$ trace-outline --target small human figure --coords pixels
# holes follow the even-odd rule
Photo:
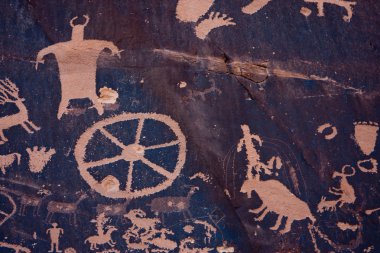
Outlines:
[[[54,246],[55,248],[55,252],[61,252],[63,251],[59,250],[59,238],[62,233],[62,235],[64,234],[64,230],[62,228],[56,227],[59,225],[56,223],[52,223],[52,228],[47,229],[46,232],[48,234],[50,234],[51,248],[49,252],[54,252]]]

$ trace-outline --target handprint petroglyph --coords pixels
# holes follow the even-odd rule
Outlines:
[[[28,148],[26,150],[29,155],[29,167],[30,171],[34,173],[38,173],[42,172],[47,163],[50,161],[52,156],[56,153],[55,149],[47,149],[46,147],[42,147],[40,148],[36,146],[35,145],[32,149]]]

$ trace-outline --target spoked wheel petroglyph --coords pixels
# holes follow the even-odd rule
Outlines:
[[[8,194],[2,191],[0,191],[1,201],[4,204],[8,206],[10,206],[10,211],[6,211],[0,210],[0,226],[2,225],[10,218],[16,213],[16,207],[17,209],[15,202],[12,197]],[[3,199],[5,198],[6,200]]]
[[[105,197],[130,199],[150,195],[168,188],[179,175],[185,162],[186,156],[186,140],[178,124],[168,116],[154,113],[125,113],[96,123],[82,134],[77,143],[75,149],[75,157],[78,163],[81,176],[96,191]],[[111,190],[103,183],[108,177],[113,178],[109,181],[118,180],[112,176],[107,176],[101,183],[90,174],[89,170],[96,167],[112,164],[121,161],[125,161],[129,163],[125,188],[120,190],[118,182],[113,185],[113,190]],[[105,137],[122,150],[120,154],[110,158],[105,158],[94,161],[86,161],[86,154],[88,154],[88,144],[95,136],[98,131]],[[175,139],[159,144],[148,146],[141,145],[142,133],[146,120],[151,120],[155,123],[165,124],[175,135]],[[178,149],[176,165],[174,169],[169,170],[163,166],[149,160],[145,156],[146,151],[159,149],[165,152],[165,148],[174,147]],[[134,179],[134,172],[139,169],[136,163],[142,163],[152,171],[161,175],[163,180],[154,186],[136,189],[133,185],[139,183],[139,180]],[[126,122],[127,121],[137,121],[137,127],[134,134],[134,142],[128,145],[114,135],[106,128],[116,123]],[[157,132],[155,135],[160,137],[161,133]]]

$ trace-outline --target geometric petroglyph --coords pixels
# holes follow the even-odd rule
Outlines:
[[[150,195],[163,190],[171,186],[173,182],[179,175],[185,162],[186,156],[186,139],[177,123],[168,116],[160,114],[150,113],[126,113],[109,118],[96,123],[82,134],[76,145],[74,154],[78,164],[78,168],[83,179],[97,192],[103,196],[110,198],[121,198],[130,199]],[[98,133],[105,137],[120,149],[121,153],[116,156],[95,161],[86,161],[87,152],[89,152],[88,144]],[[145,123],[148,120],[157,124],[162,124],[174,134],[176,139],[160,144],[148,146],[141,145],[142,133]],[[119,189],[119,179],[111,175],[108,176],[100,182],[93,177],[89,170],[94,168],[113,164],[119,161],[125,161],[129,163],[127,175],[127,181],[124,189]],[[165,166],[150,161],[145,155],[146,152],[158,150],[166,152],[167,148],[178,146],[177,160],[174,170],[170,171],[164,168]],[[133,134],[134,142],[127,146],[107,129],[114,124],[129,121],[137,122],[137,128]],[[141,163],[145,165],[150,170],[161,175],[164,179],[155,185],[150,187],[140,188],[134,187],[135,184],[139,185],[139,180],[134,179],[134,170],[138,169]],[[154,133],[157,137],[160,133]]]
[[[34,145],[33,149],[27,148],[26,150],[29,155],[29,167],[30,171],[34,173],[38,173],[42,172],[47,163],[50,161],[52,156],[56,153],[55,149],[49,149],[48,151],[46,147],[37,148],[39,147],[35,146]]]
[[[0,144],[3,144],[9,140],[4,136],[3,131],[10,128],[14,126],[20,125],[30,134],[35,133],[33,132],[41,129],[36,126],[33,122],[29,120],[28,111],[24,103],[25,99],[19,96],[19,90],[15,84],[7,78],[4,80],[0,80],[0,105],[5,105],[3,104],[9,103],[13,104],[18,108],[18,112],[14,114],[6,116],[0,118]]]
[[[0,191],[0,198],[2,205],[2,209],[4,206],[8,210],[4,210],[4,211],[0,209],[0,226],[2,225],[16,213],[16,211],[17,207],[13,198],[8,194],[2,191]]]
[[[315,3],[317,4],[318,14],[319,17],[323,17],[325,15],[324,10],[324,4],[331,4],[339,6],[345,8],[347,12],[347,15],[343,16],[343,20],[349,23],[353,15],[353,5],[356,5],[356,2],[352,2],[343,0],[304,0],[305,2],[310,3]]]
[[[378,167],[377,169],[378,164],[377,160],[376,160],[372,158],[369,159],[361,160],[357,162],[357,165],[360,170],[365,173],[377,173],[378,171]]]
[[[330,123],[326,123],[318,127],[317,131],[321,134],[324,133],[324,137],[326,140],[330,140],[334,138],[337,134],[338,133],[336,127],[331,125]],[[325,133],[323,132],[327,129],[330,129],[331,133]]]
[[[36,61],[36,70],[39,63],[44,63],[43,56],[50,54],[54,54],[57,60],[59,68],[59,74],[61,85],[61,100],[58,111],[57,119],[61,119],[63,113],[67,113],[70,100],[75,99],[82,99],[86,98],[90,99],[99,115],[102,115],[104,111],[102,104],[98,100],[96,89],[96,74],[97,60],[101,52],[105,49],[111,50],[113,56],[117,55],[120,59],[120,51],[112,42],[100,40],[84,40],[84,29],[87,25],[90,19],[87,15],[83,15],[86,20],[84,24],[74,24],[74,21],[79,17],[74,17],[70,22],[72,29],[72,37],[70,41],[62,42],[49,46],[43,49],[38,53]]]
[[[21,159],[21,155],[18,153],[10,153],[12,154],[4,155],[0,155],[0,170],[5,176],[6,172],[6,169],[9,167],[17,160],[17,165],[20,165]]]
[[[377,136],[379,128],[378,123],[374,122],[356,122],[354,123],[355,127],[355,131],[354,135],[356,143],[364,154],[369,155],[374,151],[377,139]]]

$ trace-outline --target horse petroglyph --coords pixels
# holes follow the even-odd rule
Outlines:
[[[376,144],[379,127],[377,122],[356,122],[354,123],[355,127],[354,137],[357,144],[365,155],[369,155],[374,151]]]
[[[10,167],[13,163],[17,161],[17,165],[20,165],[21,159],[21,154],[17,153],[10,153],[12,154],[4,155],[0,155],[0,168],[1,172],[5,175],[6,173],[6,169]]]
[[[130,199],[150,195],[163,190],[171,186],[175,178],[179,176],[186,159],[186,139],[177,123],[168,116],[154,113],[125,113],[96,123],[82,134],[76,145],[74,154],[79,166],[79,170],[81,175],[88,184],[97,192],[106,197],[113,198],[121,198]],[[97,132],[103,135],[121,150],[120,154],[110,158],[106,158],[96,161],[85,161],[86,154],[91,149],[88,146],[89,141],[94,137]],[[120,189],[119,181],[116,177],[109,175],[100,182],[90,174],[89,169],[114,163],[120,161],[125,161],[129,163],[127,178],[125,189]],[[164,143],[148,146],[144,146],[140,144],[143,130],[150,130],[144,127],[146,120],[158,124],[162,124],[174,134],[175,139]],[[155,150],[164,151],[171,147],[178,147],[177,161],[174,169],[170,172],[162,166],[151,161],[145,157],[145,152],[155,152]],[[133,185],[140,182],[133,179],[134,173],[140,161],[144,164],[153,172],[160,174],[165,179],[154,186],[137,189]],[[106,128],[118,122],[126,122],[131,121],[138,123],[134,135],[134,142],[128,145],[124,144]]]
[[[46,234],[48,234],[50,235],[51,249],[47,252],[61,252],[63,251],[59,250],[59,240],[60,236],[64,234],[64,230],[61,228],[59,228],[57,223],[52,223],[52,228],[50,228],[46,230]]]
[[[46,147],[42,147],[40,148],[36,146],[35,145],[32,149],[28,148],[26,150],[29,156],[29,167],[30,171],[34,173],[38,173],[42,172],[47,163],[50,161],[52,156],[56,153],[55,149],[47,149]]]
[[[93,250],[98,249],[97,245],[102,245],[107,244],[112,247],[116,246],[116,242],[113,241],[111,236],[113,232],[117,231],[117,228],[113,226],[106,226],[110,219],[105,216],[105,213],[100,213],[96,218],[96,220],[92,220],[91,222],[96,223],[97,233],[97,235],[94,235],[87,238],[84,242],[89,242],[90,244],[90,250]]]
[[[54,54],[57,60],[60,74],[61,90],[61,100],[58,111],[57,119],[61,119],[62,115],[68,112],[67,108],[69,105],[70,100],[87,98],[91,100],[99,115],[102,115],[104,111],[102,104],[98,100],[96,89],[96,72],[97,60],[101,52],[105,49],[111,50],[113,56],[121,57],[120,53],[121,51],[112,42],[100,40],[84,40],[84,29],[88,24],[90,19],[87,15],[83,16],[86,20],[84,24],[74,24],[74,21],[79,17],[74,17],[70,22],[72,29],[72,37],[70,41],[58,43],[47,47],[43,49],[38,53],[36,61],[36,69],[38,68],[38,64],[44,63],[43,56],[50,54]]]
[[[132,222],[132,226],[128,228],[122,237],[125,241],[127,245],[128,249],[137,250],[143,250],[146,252],[165,252],[167,253],[177,248],[177,243],[167,237],[175,234],[169,229],[163,228],[161,223],[158,218],[150,218],[146,217],[146,213],[140,209],[133,209],[128,212],[124,217],[128,219]]]
[[[14,114],[5,116],[0,118],[0,144],[3,144],[9,140],[5,136],[3,131],[8,129],[14,126],[20,125],[30,134],[34,133],[34,131],[40,130],[40,127],[37,127],[33,122],[29,120],[28,111],[24,103],[25,99],[19,96],[19,90],[16,85],[16,84],[8,79],[0,80],[0,105],[5,105],[6,103],[10,103],[15,105],[19,111]]]

